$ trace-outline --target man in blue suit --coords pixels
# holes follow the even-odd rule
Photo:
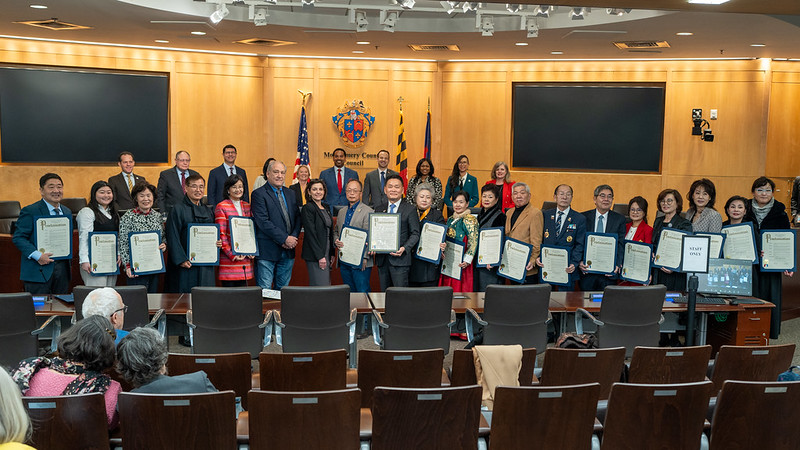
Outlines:
[[[228,177],[232,175],[238,175],[242,178],[244,189],[242,200],[249,203],[249,191],[247,175],[244,169],[234,164],[237,157],[237,150],[231,143],[224,147],[222,152],[224,161],[223,164],[211,170],[208,177],[208,187],[207,191],[208,205],[213,208],[224,199],[223,187]]]
[[[556,204],[556,208],[543,211],[544,220],[542,246],[554,246],[565,247],[569,249],[569,264],[566,270],[569,274],[570,286],[566,287],[560,286],[553,286],[554,290],[570,291],[574,290],[574,282],[578,280],[578,273],[577,269],[583,257],[586,228],[586,220],[583,215],[571,209],[571,202],[574,194],[571,186],[562,184],[557,187],[554,193],[554,200]],[[536,265],[543,266],[541,259],[537,258]]]
[[[320,173],[320,178],[326,184],[327,190],[326,202],[332,206],[335,213],[342,207],[350,205],[346,197],[346,192],[345,188],[349,180],[354,179],[359,181],[359,175],[355,170],[345,167],[346,159],[345,149],[337,148],[333,152],[332,158],[334,162],[334,166],[325,170]]]
[[[63,194],[63,182],[60,176],[54,173],[46,173],[39,180],[41,200],[22,208],[12,240],[14,244],[21,252],[21,263],[20,278],[24,283],[25,291],[35,295],[64,294],[69,293],[70,275],[70,260],[51,260],[52,252],[39,252],[34,239],[34,226],[35,218],[41,216],[65,216],[71,219],[72,213],[68,208],[60,204]]]
[[[269,163],[267,170],[267,184],[253,191],[251,206],[251,210],[256,226],[256,237],[259,249],[257,282],[262,288],[271,289],[279,290],[290,282],[298,238],[301,226],[300,212],[294,191],[284,187],[286,168],[282,162],[276,160]]]
[[[614,196],[611,186],[604,184],[596,187],[594,191],[594,200],[596,208],[582,213],[586,219],[587,232],[606,233],[615,235],[617,242],[616,256],[618,269],[622,263],[622,254],[626,232],[626,220],[624,216],[611,210]],[[585,265],[582,257],[579,266],[581,270],[580,286],[583,291],[603,290],[608,285],[616,284],[618,270],[613,275],[594,274],[584,272],[589,268]]]

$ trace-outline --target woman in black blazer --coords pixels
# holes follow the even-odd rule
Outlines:
[[[409,276],[409,286],[414,287],[431,287],[438,286],[440,271],[440,265],[425,261],[412,255]],[[415,201],[418,215],[420,222],[427,221],[443,224],[446,222],[440,210],[432,206],[434,201],[434,188],[429,184],[423,183],[416,186]]]
[[[326,184],[319,179],[309,180],[306,190],[306,203],[301,210],[301,218],[304,231],[304,237],[302,249],[302,257],[306,262],[308,270],[310,286],[330,286],[330,270],[335,253],[333,251],[333,220],[329,206],[322,201],[327,193]]]
[[[493,228],[498,227],[505,227],[506,217],[502,209],[501,188],[492,182],[491,184],[485,184],[481,189],[481,209],[478,215],[479,229]],[[486,288],[489,284],[503,284],[497,274],[497,266],[490,268],[476,268],[474,272],[474,292],[485,292]],[[502,189],[511,189],[507,187]]]

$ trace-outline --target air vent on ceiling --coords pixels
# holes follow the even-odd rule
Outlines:
[[[615,46],[621,49],[629,50],[638,49],[668,48],[671,46],[665,41],[620,41],[618,42],[614,42]]]
[[[239,44],[254,45],[270,47],[273,47],[296,44],[296,42],[288,41],[284,41],[268,39],[258,38],[250,38],[252,39],[247,39],[235,41],[234,42]]]
[[[451,44],[409,44],[408,46],[414,51],[460,51],[459,45]]]
[[[57,31],[64,30],[90,29],[93,27],[79,25],[60,21],[56,18],[42,21],[30,21],[14,22],[16,23],[39,27]]]

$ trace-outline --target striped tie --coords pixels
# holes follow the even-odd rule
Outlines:
[[[133,184],[131,180],[132,179],[132,175],[128,175],[125,177],[127,181],[127,185],[129,189],[129,192],[131,192],[133,187]]]

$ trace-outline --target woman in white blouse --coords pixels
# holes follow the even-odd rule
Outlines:
[[[113,200],[113,191],[107,182],[101,180],[94,183],[91,189],[88,206],[81,209],[78,213],[76,218],[79,234],[79,252],[80,274],[85,286],[116,286],[117,275],[93,275],[89,257],[89,232],[118,232],[119,226],[119,218]]]

